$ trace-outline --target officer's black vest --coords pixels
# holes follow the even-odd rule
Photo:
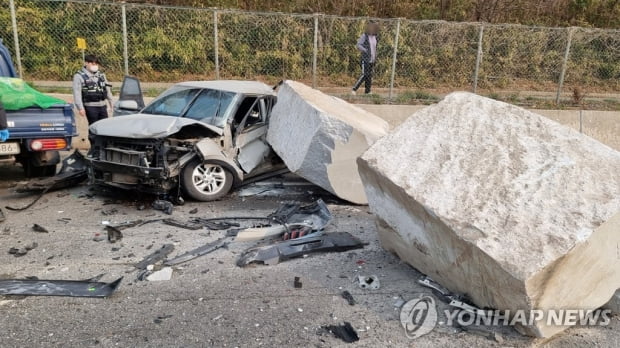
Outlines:
[[[79,71],[78,74],[80,74],[84,82],[82,89],[82,101],[86,103],[91,102],[98,102],[106,99],[106,85],[105,76],[102,74],[97,74],[98,82],[95,82],[89,75],[82,71]]]

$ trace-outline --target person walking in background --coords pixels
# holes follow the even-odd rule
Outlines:
[[[85,56],[84,67],[73,76],[73,93],[74,103],[80,115],[87,118],[89,126],[100,120],[108,117],[108,113],[107,104],[112,108],[113,103],[113,99],[110,87],[105,76],[99,69],[99,59],[95,56],[90,54]]]
[[[0,103],[0,142],[4,142],[9,138],[10,134],[8,129],[8,125],[7,116],[3,105],[1,101]]]
[[[378,35],[379,27],[378,23],[371,21],[366,26],[366,30],[360,37],[357,42],[356,47],[361,53],[361,66],[362,68],[361,75],[355,84],[352,89],[352,93],[354,96],[363,82],[365,85],[365,94],[369,94],[371,90],[373,70],[376,61],[378,41],[379,41]]]

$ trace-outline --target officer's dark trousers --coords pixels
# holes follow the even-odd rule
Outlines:
[[[365,83],[365,93],[367,94],[371,92],[372,76],[373,74],[374,62],[370,62],[362,61],[361,65],[362,69],[361,75],[353,87],[353,91],[356,91],[360,87],[362,83]]]
[[[84,106],[85,111],[89,126],[98,121],[104,119],[108,117],[107,106]],[[89,140],[92,146],[94,142],[94,136],[89,132]]]

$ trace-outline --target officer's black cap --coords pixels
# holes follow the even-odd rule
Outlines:
[[[86,55],[85,54],[84,60],[85,62],[92,63],[100,64],[99,58],[94,55],[90,54]]]

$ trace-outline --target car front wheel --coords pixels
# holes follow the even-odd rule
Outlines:
[[[233,177],[231,173],[220,164],[212,162],[205,162],[195,159],[186,165],[182,174],[182,185],[185,191],[190,197],[199,201],[211,201],[219,199],[225,196],[230,190],[233,184]]]

